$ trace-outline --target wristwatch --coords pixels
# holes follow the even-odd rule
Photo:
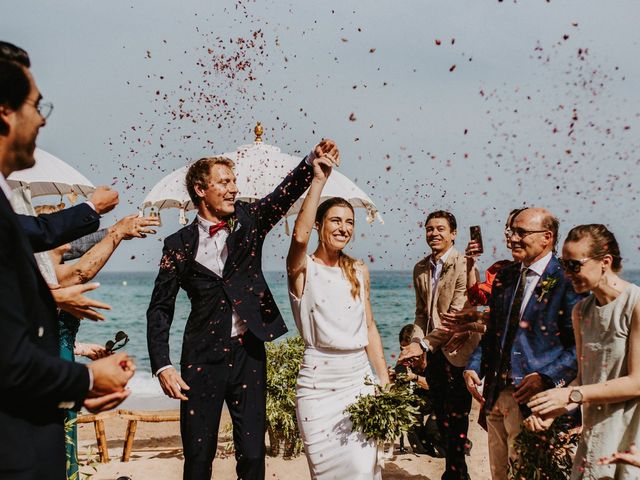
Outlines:
[[[579,389],[575,388],[570,391],[569,395],[569,399],[572,403],[576,403],[580,405],[583,403],[583,395],[581,391]]]

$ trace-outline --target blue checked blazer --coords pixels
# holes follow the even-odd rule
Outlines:
[[[549,262],[524,310],[511,350],[511,374],[516,387],[526,375],[536,372],[542,375],[548,388],[569,384],[577,376],[577,366],[575,341],[571,317],[573,307],[583,297],[575,293],[558,260],[554,255]],[[485,411],[489,411],[494,405],[499,393],[497,377],[500,366],[508,324],[509,311],[520,273],[521,263],[517,262],[505,267],[499,271],[494,282],[489,305],[490,312],[487,330],[478,346],[471,356],[467,365],[467,370],[474,370],[484,381],[483,395],[485,399]],[[543,285],[551,286],[546,290]]]

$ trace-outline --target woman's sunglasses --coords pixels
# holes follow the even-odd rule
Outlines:
[[[573,273],[579,273],[583,265],[590,260],[594,259],[598,259],[600,257],[590,257],[578,260],[574,259],[568,259],[558,258],[559,262],[564,270]]]
[[[122,348],[128,343],[129,339],[128,335],[123,331],[118,331],[115,335],[114,340],[110,340],[105,343],[105,349],[109,352],[113,352]]]

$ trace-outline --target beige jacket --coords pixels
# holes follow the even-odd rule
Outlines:
[[[439,313],[461,310],[467,301],[466,286],[466,261],[463,255],[453,248],[443,266],[441,275],[433,296],[431,287],[432,269],[429,257],[424,258],[415,265],[413,273],[413,279],[416,298],[415,325],[421,330],[415,335],[421,335],[427,340],[431,347],[432,351],[436,351],[445,345],[453,334],[443,331]],[[456,367],[463,367],[481,339],[480,333],[473,333],[463,347],[456,352],[449,353],[442,350],[449,362]]]

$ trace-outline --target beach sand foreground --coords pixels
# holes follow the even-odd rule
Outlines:
[[[93,466],[81,466],[81,472],[92,474],[91,480],[114,480],[121,476],[127,476],[134,480],[178,480],[182,478],[183,457],[178,422],[152,423],[138,422],[137,430],[130,462],[120,462],[127,424],[126,420],[119,418],[110,418],[104,421],[111,461],[105,464],[93,463]],[[444,468],[444,460],[410,454],[397,454],[397,443],[395,453],[385,465],[383,472],[383,480],[439,480]],[[478,406],[474,403],[471,414],[469,436],[473,443],[471,454],[467,461],[471,478],[475,480],[481,480],[490,478],[486,433],[477,423],[478,413]],[[285,460],[280,457],[266,457],[266,480],[306,480],[310,477],[305,455],[290,460]],[[226,411],[223,416],[217,456],[213,465],[214,471],[212,479],[235,479],[235,461],[233,454],[225,456],[225,448],[229,442],[231,436],[222,432],[225,425],[231,422]],[[93,424],[79,424],[80,461],[84,463],[89,455],[97,462],[97,448]]]

